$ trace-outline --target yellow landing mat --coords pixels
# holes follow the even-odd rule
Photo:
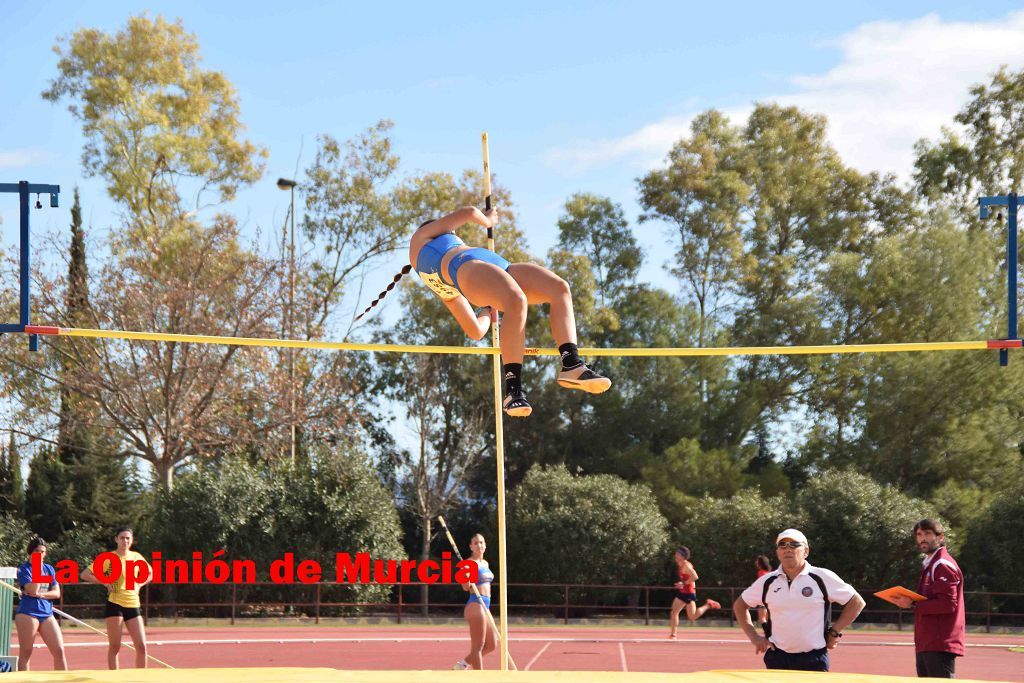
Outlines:
[[[640,673],[577,671],[567,672],[545,671],[472,671],[460,672],[433,670],[429,671],[347,671],[324,668],[222,668],[170,670],[162,669],[103,671],[29,672],[1,675],[0,683],[52,681],[56,683],[166,683],[181,681],[198,683],[449,683],[464,678],[477,683],[689,683],[838,683],[918,683],[918,678],[845,673],[839,674],[753,670],[723,670],[687,673]],[[965,679],[957,679],[964,683],[972,683]]]

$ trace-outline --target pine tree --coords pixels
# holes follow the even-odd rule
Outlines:
[[[40,464],[40,477],[57,500],[65,501],[70,508],[60,517],[63,521],[61,532],[73,527],[83,526],[97,528],[108,527],[133,518],[135,492],[124,457],[118,455],[118,442],[104,433],[97,425],[97,407],[72,389],[73,382],[64,382],[61,389],[56,461],[60,467],[48,462]],[[76,187],[71,212],[71,235],[65,307],[68,324],[76,327],[87,326],[89,319],[88,269],[79,193]],[[72,370],[65,366],[60,370],[65,377]]]
[[[39,449],[32,458],[25,496],[26,518],[34,533],[42,536],[47,539],[56,539],[67,529],[73,525],[74,504],[67,486],[67,471],[52,447],[47,446]]]
[[[24,513],[24,492],[20,456],[15,439],[14,430],[9,432],[9,440],[6,446],[0,446],[0,513],[7,513],[21,518]]]
[[[75,327],[80,326],[88,306],[88,273],[85,256],[84,234],[82,229],[79,190],[75,188],[73,205],[71,209],[71,240],[69,250],[69,266],[65,299],[65,308],[69,325]],[[81,401],[77,401],[68,383],[61,383],[58,434],[58,458],[65,466],[73,466],[79,457],[82,446],[81,442],[81,433],[82,419],[88,417],[82,409]],[[63,376],[69,372],[66,365],[61,371]]]
[[[24,516],[25,508],[25,501],[24,482],[21,470],[21,460],[19,451],[16,444],[14,432],[11,430],[7,454],[7,467],[9,468],[11,480],[11,491],[10,495],[11,511],[20,517]]]
[[[4,446],[0,446],[0,513],[5,513],[12,512],[13,504],[12,496],[14,491],[12,471],[9,465],[9,447]],[[13,431],[11,434],[13,442]]]

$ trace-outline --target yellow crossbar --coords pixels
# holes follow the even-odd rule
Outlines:
[[[499,355],[499,350],[492,346],[445,346],[349,343],[328,341],[278,339],[110,330],[32,326],[27,332],[48,335],[147,341],[326,350],[364,351],[383,353],[418,353],[480,355]],[[616,348],[580,348],[580,354],[587,356],[622,357],[695,357],[718,356],[805,355],[821,355],[867,353],[891,353],[982,350],[1001,348],[988,341],[954,341],[948,342],[888,343],[839,345],[661,348],[620,347]],[[525,348],[526,355],[558,356],[558,350],[550,348]],[[1020,348],[1018,343],[1004,348]]]

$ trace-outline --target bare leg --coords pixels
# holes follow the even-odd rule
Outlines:
[[[465,659],[472,669],[481,670],[483,666],[482,657],[484,645],[487,638],[488,627],[482,605],[476,602],[467,604],[464,610],[464,615],[469,625],[471,640],[470,650]]]
[[[531,263],[512,264],[508,271],[522,288],[530,304],[548,303],[550,307],[550,318],[551,332],[557,346],[569,343],[577,345],[577,336],[572,298],[568,284],[561,278],[545,268]],[[610,388],[612,382],[581,362],[576,362],[574,357],[570,357],[570,367],[562,366],[556,380],[560,386],[596,394],[602,393]]]
[[[18,637],[19,656],[18,657],[18,671],[28,671],[33,650],[34,639],[39,627],[39,623],[37,619],[26,614],[15,614],[15,620]]]
[[[122,617],[118,616],[108,617],[105,620],[108,639],[108,669],[115,670],[119,669],[118,655],[121,645]]]
[[[698,608],[695,601],[686,603],[687,618],[691,621],[695,621],[705,614],[710,609],[720,609],[720,604],[715,601],[708,599],[703,606]]]
[[[490,620],[488,619],[486,614],[483,615],[485,621],[486,629],[486,635],[483,647],[481,651],[482,655],[486,655],[495,650],[496,646],[496,638],[494,629],[491,627]]]
[[[40,624],[39,631],[43,640],[51,654],[53,661],[54,670],[67,670],[67,664],[62,635],[59,625],[56,619],[52,616]]]
[[[670,638],[675,638],[677,633],[680,612],[681,612],[686,604],[678,598],[674,598],[671,608],[670,617]]]
[[[508,272],[521,288],[530,304],[550,304],[550,324],[551,332],[557,346],[567,343],[577,344],[577,337],[572,298],[569,286],[563,279],[544,267],[530,263],[519,263],[510,265]]]
[[[144,625],[141,617],[136,618],[125,622],[125,626],[131,636],[133,644],[135,650],[136,668],[147,668],[148,664],[147,651],[148,647],[147,645]]]
[[[492,306],[504,313],[501,330],[500,344],[503,363],[522,363],[525,343],[525,329],[527,309],[527,296],[510,274],[492,264],[480,261],[467,261],[458,269],[458,279],[461,290],[470,302],[477,306]]]

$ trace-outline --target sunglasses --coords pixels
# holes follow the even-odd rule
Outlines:
[[[777,543],[777,548],[782,549],[788,548],[791,549],[797,549],[803,546],[803,543],[795,541],[782,541]]]

